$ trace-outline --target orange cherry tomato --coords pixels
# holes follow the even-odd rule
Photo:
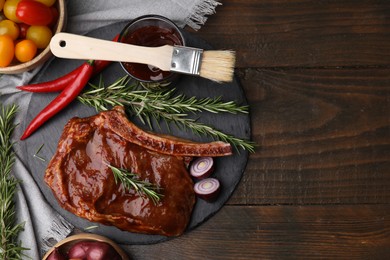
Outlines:
[[[0,35],[0,67],[5,67],[9,65],[12,61],[14,56],[14,43],[12,39],[9,35]]]
[[[17,24],[14,22],[10,20],[2,20],[4,21],[0,21],[0,35],[7,35],[11,36],[12,39],[15,40],[18,38],[20,31],[20,30]]]
[[[49,27],[45,26],[30,26],[27,30],[26,39],[30,39],[31,40],[36,44],[37,48],[41,49],[46,48],[49,44],[52,36],[52,32]]]
[[[19,42],[15,45],[15,57],[21,62],[26,62],[32,60],[35,56],[37,52],[37,47],[33,41],[31,40],[26,39]]]

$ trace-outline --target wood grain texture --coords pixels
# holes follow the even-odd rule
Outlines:
[[[196,229],[182,236],[163,243],[151,245],[132,245],[125,248],[133,259],[388,259],[390,254],[390,33],[390,0],[223,0],[217,11],[195,35],[203,39],[217,49],[232,49],[237,51],[237,75],[241,82],[250,106],[252,122],[252,138],[259,146],[251,156],[241,182],[228,202],[218,213]]]
[[[390,199],[390,180],[389,176],[390,160],[390,69],[311,69],[265,70],[248,69],[239,71],[240,77],[250,104],[251,111],[253,140],[259,145],[256,153],[252,154],[243,179],[229,204],[323,204],[388,203]]]
[[[183,236],[161,244],[138,246],[126,246],[125,249],[133,259],[316,259],[332,259],[336,258],[353,259],[379,259],[386,255],[390,255],[390,207],[386,205],[378,205],[376,206],[331,206],[327,207],[315,206],[294,207],[290,206],[254,206],[250,207],[234,206],[225,206],[217,215],[194,231]]]
[[[217,7],[217,15],[211,16],[206,25],[197,33],[215,47],[221,49],[232,49],[237,51],[237,67],[284,67],[288,66],[303,67],[340,66],[389,65],[390,57],[390,0],[348,0],[342,1],[336,0],[324,1],[302,0],[297,1],[285,0],[224,0],[222,6]]]

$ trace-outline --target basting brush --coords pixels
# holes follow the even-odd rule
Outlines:
[[[218,82],[229,82],[233,80],[235,60],[235,52],[227,50],[204,50],[190,47],[165,45],[160,47],[147,47],[97,39],[89,37],[66,33],[58,33],[52,37],[50,44],[50,49],[54,55],[61,58],[91,60],[105,60],[121,62],[127,62],[147,64],[157,67],[161,70],[200,76]]]

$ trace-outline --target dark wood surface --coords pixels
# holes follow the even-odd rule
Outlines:
[[[195,33],[217,48],[237,50],[237,72],[251,107],[252,129],[252,138],[259,146],[250,159],[239,187],[220,212],[195,230],[173,240],[155,245],[130,246],[124,247],[134,259],[283,259],[288,258],[303,259],[312,258],[331,259],[335,258],[352,259],[389,259],[390,253],[390,0],[331,0],[327,1],[285,0],[224,0],[202,29]]]

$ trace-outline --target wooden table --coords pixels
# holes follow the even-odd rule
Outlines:
[[[251,108],[252,138],[259,146],[251,156],[240,185],[226,205],[211,219],[193,231],[170,241],[153,245],[129,246],[125,248],[134,259],[236,259],[331,258],[389,259],[390,255],[390,20],[390,0],[329,0],[325,1],[287,0],[224,0],[222,5],[197,34],[216,48],[227,48],[236,50],[238,56],[236,72],[246,93]]]

